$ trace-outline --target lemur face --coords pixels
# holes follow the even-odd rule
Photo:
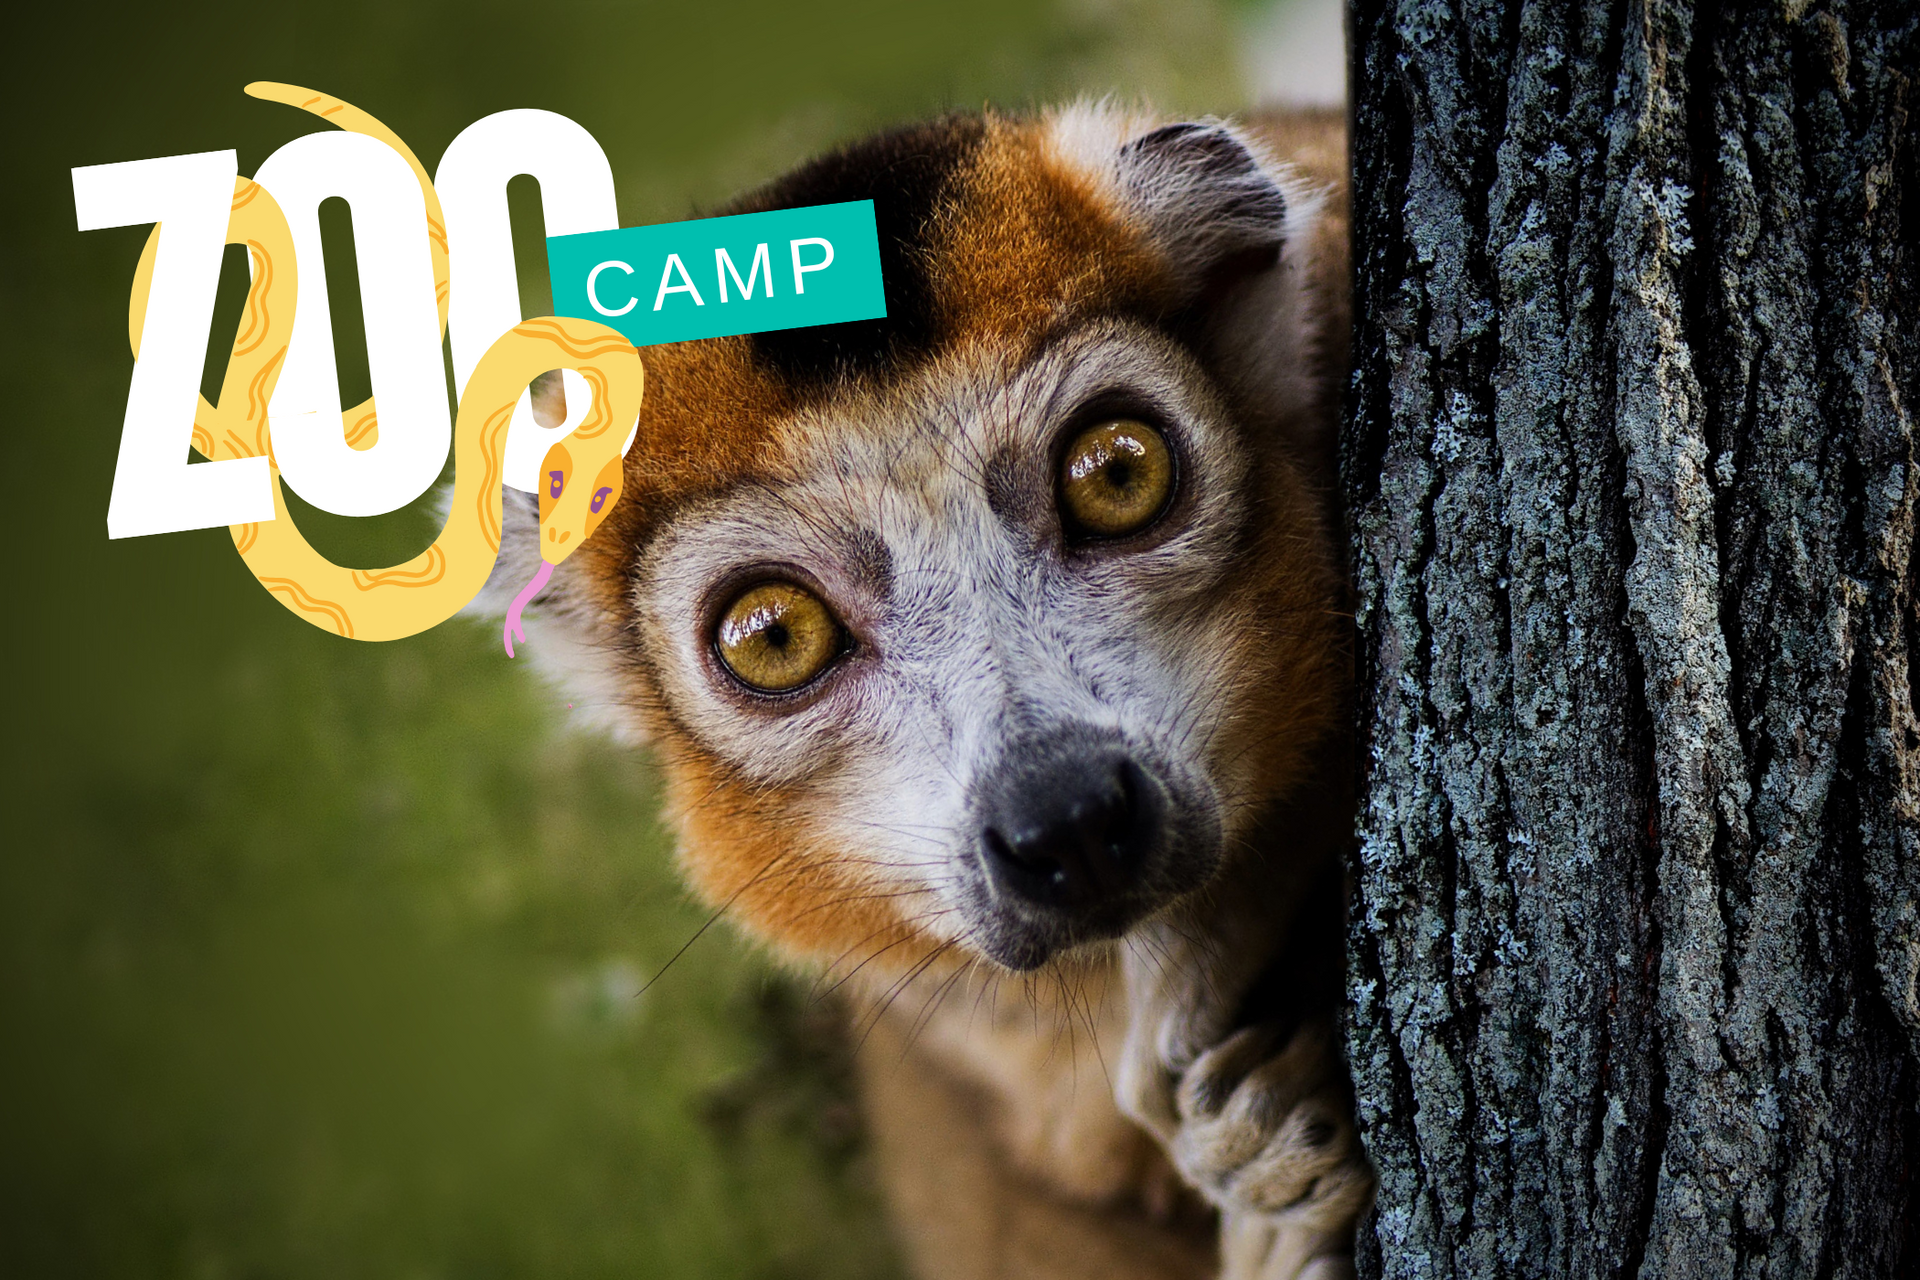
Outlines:
[[[1301,468],[1298,442],[1326,419],[1309,295],[1297,259],[1313,225],[1311,203],[1221,125],[1165,126],[1085,108],[1034,120],[958,118],[880,138],[805,167],[730,212],[872,197],[881,229],[888,320],[648,349],[648,403],[627,466],[627,500],[551,595],[545,650],[662,748],[686,869],[704,893],[791,950],[890,969],[955,953],[1026,971],[1069,949],[1110,938],[1205,887],[1265,808],[1303,777],[1340,701],[1339,581],[1319,499]]]

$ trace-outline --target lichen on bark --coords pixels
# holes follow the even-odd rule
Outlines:
[[[1920,17],[1896,0],[1703,7],[1679,3],[1360,0],[1353,6],[1357,359],[1342,457],[1361,641],[1364,772],[1351,930],[1349,1040],[1363,1129],[1382,1178],[1376,1212],[1362,1233],[1362,1271],[1391,1276],[1882,1276],[1920,1265],[1920,726],[1909,671],[1916,617],[1911,575],[1920,279],[1914,248]]]

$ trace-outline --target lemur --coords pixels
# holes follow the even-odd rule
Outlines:
[[[957,114],[840,148],[735,201],[728,214],[871,198],[880,235],[887,318],[647,348],[645,404],[625,467],[626,496],[599,534],[556,572],[527,625],[535,660],[616,732],[654,745],[685,875],[702,898],[854,1000],[867,1111],[883,1179],[909,1261],[923,1278],[1348,1275],[1354,1224],[1372,1194],[1336,1037],[1350,741],[1351,624],[1332,500],[1332,434],[1347,358],[1345,134],[1335,114],[1295,114],[1249,129],[1213,120],[1169,123],[1101,104],[1031,115]],[[530,503],[510,512],[508,545],[480,608],[497,610],[538,558]],[[557,421],[556,378],[535,386],[543,421]]]

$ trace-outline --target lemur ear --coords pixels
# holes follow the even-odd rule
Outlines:
[[[1186,122],[1163,126],[1122,145],[1118,159],[1118,175],[1132,211],[1144,221],[1183,283],[1197,292],[1276,264],[1284,242],[1289,202],[1274,176],[1268,173],[1247,145],[1222,124]]]
[[[1143,228],[1174,274],[1178,300],[1172,322],[1216,376],[1249,426],[1277,432],[1313,455],[1326,455],[1339,400],[1344,332],[1344,294],[1326,284],[1344,268],[1328,271],[1319,227],[1322,193],[1267,157],[1252,136],[1219,120],[1169,124],[1143,131],[1125,126],[1109,172],[1131,221]]]

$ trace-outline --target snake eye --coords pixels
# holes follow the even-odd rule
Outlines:
[[[1138,532],[1162,513],[1173,490],[1174,466],[1171,451],[1160,432],[1140,421],[1120,418],[1084,429],[1073,439],[1063,458],[1059,483],[1061,507],[1070,531],[1094,537],[1116,537]]]
[[[714,640],[717,651],[727,670],[749,687],[764,693],[781,693],[796,689],[818,676],[842,650],[843,629],[824,603],[812,593],[790,582],[774,581],[751,586],[730,603],[720,617]]]

